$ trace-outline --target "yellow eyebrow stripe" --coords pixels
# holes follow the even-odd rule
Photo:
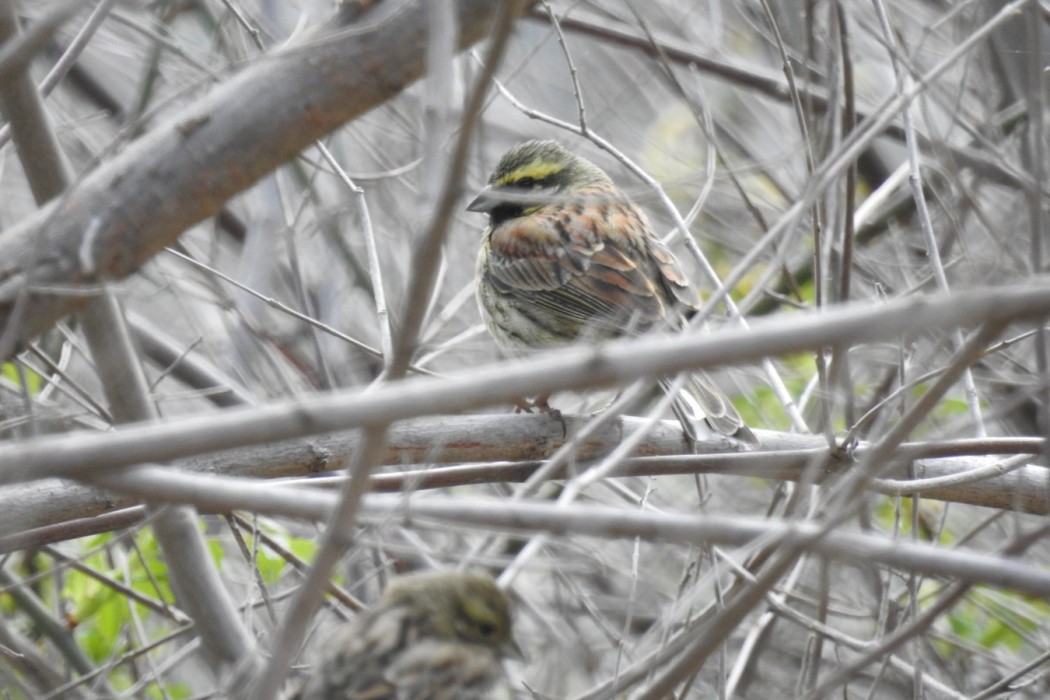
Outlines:
[[[531,163],[508,174],[495,183],[497,186],[502,185],[509,185],[526,178],[531,178],[536,180],[540,180],[548,176],[564,170],[565,166],[561,163],[547,162],[539,162],[535,163]]]

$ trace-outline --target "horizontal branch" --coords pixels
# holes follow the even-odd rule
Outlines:
[[[387,451],[380,462],[406,470],[376,474],[372,479],[372,490],[399,493],[487,483],[523,482],[566,441],[562,424],[548,416],[500,415],[420,418],[398,424],[390,432]],[[722,441],[696,446],[700,454],[684,454],[680,428],[675,421],[666,421],[651,430],[618,474],[623,477],[710,474],[778,480],[814,479],[824,483],[852,468],[852,460],[831,458],[821,438],[756,430],[763,452],[725,452],[728,446]],[[967,482],[957,480],[961,475],[984,471],[1006,461],[995,454],[1013,455],[1040,454],[1042,441],[1013,439],[904,444],[897,454],[901,466],[893,473],[919,480],[954,478],[958,481],[922,490],[922,496],[946,501],[1039,514],[1050,514],[1050,472],[1041,466],[1026,465],[1006,473]],[[108,531],[136,522],[126,514],[113,521],[108,514],[142,502],[135,495],[106,492],[94,487],[61,480],[49,479],[0,488],[0,542],[0,553]],[[360,442],[357,431],[221,452],[211,456],[175,463],[187,473],[233,477],[268,478],[313,476],[345,469]],[[577,446],[577,461],[598,459],[614,451],[624,436],[641,426],[643,419],[623,417]],[[570,436],[577,433],[590,418],[563,416]],[[825,464],[823,471],[813,475],[810,465]],[[868,488],[881,492],[881,482],[871,482]]]
[[[996,585],[1043,597],[1050,597],[1050,572],[1018,560],[960,548],[948,549],[899,539],[839,531],[820,535],[820,524],[736,516],[657,513],[578,503],[568,507],[546,502],[510,502],[505,499],[371,494],[362,503],[362,519],[381,521],[386,527],[401,520],[406,524],[454,525],[530,533],[543,531],[559,535],[580,535],[616,539],[632,538],[689,545],[716,544],[734,546],[801,545],[813,552],[859,565],[882,565],[926,575]],[[226,477],[193,475],[160,467],[143,467],[121,475],[122,488],[157,501],[198,503],[202,510],[235,509],[320,521],[327,519],[339,496],[320,489]]]
[[[650,336],[588,347],[575,347],[514,362],[497,363],[444,377],[415,377],[379,386],[365,393],[356,388],[256,408],[234,409],[211,414],[122,427],[105,433],[74,433],[46,436],[0,446],[0,484],[49,477],[85,476],[146,462],[163,462],[232,448],[340,431],[377,423],[391,423],[423,415],[456,413],[546,392],[625,384],[639,378],[660,376],[697,368],[749,362],[783,353],[928,334],[935,331],[974,326],[983,322],[1043,318],[1050,312],[1050,284],[981,288],[965,292],[904,299],[887,303],[846,305],[818,313],[790,315],[762,320],[747,330],[727,329],[708,335]]]

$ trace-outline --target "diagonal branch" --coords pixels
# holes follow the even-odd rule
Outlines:
[[[294,45],[262,58],[184,109],[86,176],[54,205],[0,235],[0,359],[8,359],[13,351],[89,300],[61,290],[126,277],[192,225],[216,213],[225,202],[329,132],[391,98],[421,76],[424,66],[426,27],[422,0],[380,3],[362,25],[340,30],[333,24]],[[478,41],[490,25],[499,4],[482,0],[456,0],[460,49]]]

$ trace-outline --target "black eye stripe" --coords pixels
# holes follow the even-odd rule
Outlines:
[[[523,177],[508,184],[512,187],[526,189],[537,187],[543,184],[545,180],[539,180],[533,177]]]
[[[562,183],[563,177],[562,171],[541,177],[526,176],[506,182],[504,186],[509,188],[522,189],[537,189],[543,187],[555,187]]]

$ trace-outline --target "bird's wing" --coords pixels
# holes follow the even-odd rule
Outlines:
[[[653,265],[643,240],[634,241],[610,230],[621,223],[597,212],[590,216],[582,206],[560,208],[505,222],[491,232],[488,243],[490,252],[488,279],[503,296],[543,310],[561,320],[612,334],[620,334],[630,327],[645,328],[664,318],[666,293],[659,278],[659,264]]]
[[[668,247],[654,234],[643,237],[649,257],[655,264],[657,268],[659,279],[667,293],[669,298],[674,299],[677,304],[672,304],[682,316],[687,317],[700,307],[699,295],[687,276],[678,259]]]

